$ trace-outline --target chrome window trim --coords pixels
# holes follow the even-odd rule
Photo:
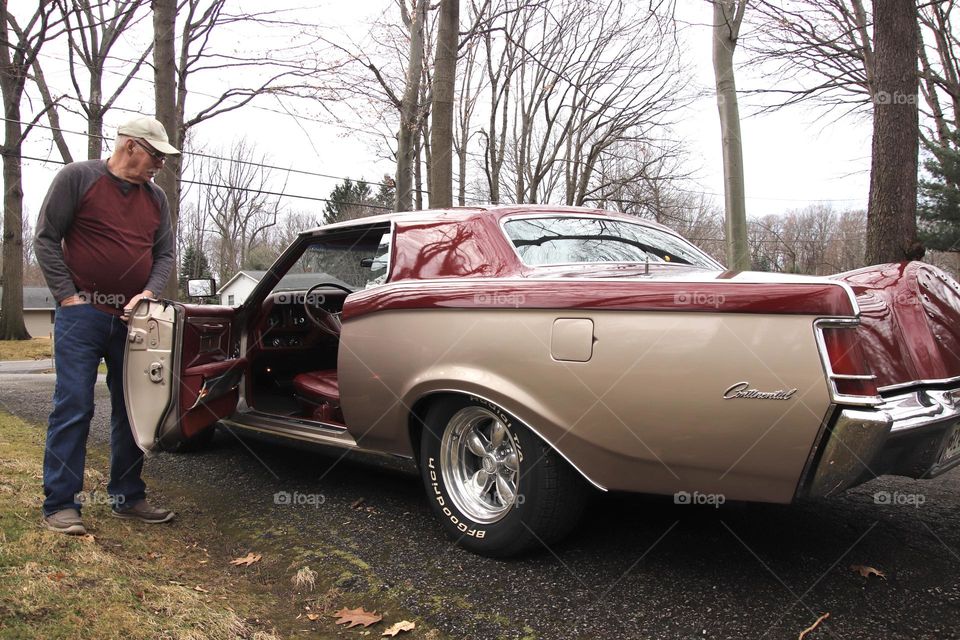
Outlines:
[[[813,322],[815,338],[830,397],[832,403],[837,404],[867,406],[876,406],[882,404],[883,400],[879,395],[873,396],[858,396],[840,393],[837,388],[836,380],[875,380],[877,376],[870,374],[838,374],[833,371],[822,331],[823,328],[836,328],[855,329],[860,323],[859,318],[819,318]]]

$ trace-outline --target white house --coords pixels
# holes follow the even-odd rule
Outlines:
[[[220,298],[220,304],[230,306],[238,306],[243,303],[267,272],[258,270],[241,270],[226,282],[217,292]],[[292,291],[305,291],[317,283],[330,282],[350,286],[340,279],[321,272],[311,272],[307,273],[289,273],[284,276],[277,285],[281,290]]]
[[[256,285],[263,277],[267,271],[255,270],[241,270],[220,287],[217,293],[220,297],[220,304],[230,306],[237,306],[243,303],[252,291]]]
[[[25,325],[28,332],[32,337],[48,337],[52,334],[56,301],[47,287],[23,287],[23,313]],[[2,295],[2,287],[0,287],[0,295]]]

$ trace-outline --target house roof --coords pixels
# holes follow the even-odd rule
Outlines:
[[[49,289],[46,287],[23,287],[23,306],[24,310],[53,310],[56,306],[56,301]],[[0,287],[0,295],[2,295],[2,287]]]
[[[267,272],[263,270],[240,270],[218,289],[217,294],[220,295],[233,283],[241,277],[245,277],[254,281],[255,283],[260,281]]]

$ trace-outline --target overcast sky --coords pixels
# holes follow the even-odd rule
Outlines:
[[[828,203],[840,210],[865,207],[869,182],[870,120],[850,117],[835,123],[811,107],[794,107],[771,114],[750,116],[752,101],[741,97],[742,128],[748,215],[759,216],[802,208],[813,203]],[[195,148],[217,152],[242,134],[275,164],[343,177],[375,179],[395,171],[390,161],[375,158],[376,137],[358,119],[347,116],[340,127],[286,115],[278,103],[266,101],[204,123],[195,129]],[[714,83],[710,47],[711,8],[704,0],[680,0],[680,16],[692,25],[683,31],[685,57],[695,76],[693,81],[705,94],[683,113],[671,136],[685,141],[694,177],[689,188],[712,195],[722,207],[723,179],[718,114],[711,92]],[[363,41],[372,17],[397,13],[392,0],[366,0],[356,3],[328,0],[316,3],[316,10],[305,11],[306,21],[339,27],[355,41]],[[24,181],[25,203],[29,218],[35,219],[44,194],[58,165],[26,160]],[[286,193],[324,198],[338,181],[330,178],[291,176],[284,187]],[[152,110],[153,90],[147,74],[143,80],[132,82],[119,105],[127,109]],[[55,92],[68,92],[70,80],[52,47],[42,59]],[[34,130],[26,148],[27,155],[58,158],[46,130]],[[746,52],[738,50],[736,57],[738,90],[757,88],[767,81],[749,74],[742,66]],[[128,112],[113,111],[108,114],[105,135],[112,137],[117,126],[132,115]],[[77,135],[67,136],[77,158],[85,157],[85,138]],[[200,93],[214,93],[212,85],[190,87],[196,94],[187,105],[197,108],[203,99]],[[290,199],[293,208],[319,211],[324,203]],[[83,130],[86,124],[77,117],[65,116],[64,129]],[[221,34],[242,49],[247,34]],[[283,185],[283,176],[278,176],[278,187]],[[24,116],[32,111],[25,103]]]

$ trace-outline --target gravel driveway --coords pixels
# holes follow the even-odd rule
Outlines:
[[[342,459],[337,452],[303,452],[261,441],[244,440],[221,430],[210,450],[200,455],[161,455],[147,460],[146,472],[156,483],[190,493],[226,527],[260,532],[286,548],[308,549],[319,541],[370,567],[366,578],[399,595],[404,606],[443,632],[457,638],[795,638],[827,611],[831,616],[806,638],[960,638],[960,470],[929,482],[884,477],[837,498],[789,506],[726,504],[720,507],[675,505],[671,498],[598,494],[579,529],[563,544],[521,560],[495,561],[461,551],[443,537],[410,466]],[[0,374],[0,407],[25,419],[43,424],[49,411],[54,376]],[[102,446],[107,434],[107,415],[97,414],[90,439]],[[859,565],[878,568],[887,578],[864,577],[850,568]],[[105,384],[97,392],[105,399]]]

